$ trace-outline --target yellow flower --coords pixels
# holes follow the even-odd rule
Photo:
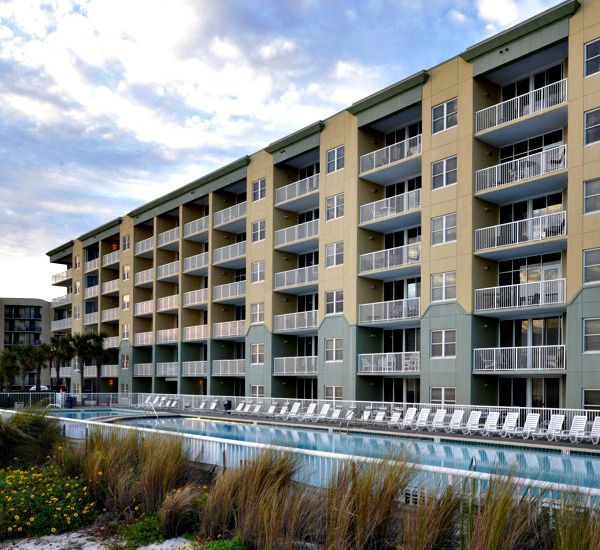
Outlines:
[[[102,471],[98,471],[97,474],[98,476],[102,476],[102,474],[103,476]]]
[[[52,527],[51,530],[52,533],[55,533],[56,532],[56,528]]]
[[[17,515],[14,516],[15,521],[19,521],[20,519],[21,518]]]
[[[33,522],[35,518],[33,517],[31,517],[29,521],[32,522]]]

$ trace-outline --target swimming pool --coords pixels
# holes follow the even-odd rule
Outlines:
[[[105,409],[66,409],[50,411],[48,414],[62,418],[70,419],[87,420],[102,417],[113,417],[126,415],[141,414],[141,411],[121,410],[107,408]]]

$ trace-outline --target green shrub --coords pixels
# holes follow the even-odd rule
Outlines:
[[[233,539],[227,540],[220,540],[212,541],[206,544],[201,547],[202,550],[245,550],[244,546],[238,536]]]
[[[125,541],[125,548],[134,550],[139,547],[163,541],[164,539],[159,521],[156,515],[142,516],[139,520],[127,526],[123,530],[123,537]]]

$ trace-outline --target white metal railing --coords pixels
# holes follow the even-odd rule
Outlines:
[[[153,377],[153,363],[138,363],[134,365],[133,371],[134,376],[147,377]]]
[[[182,376],[187,377],[204,377],[208,375],[208,361],[186,361],[182,363]]]
[[[188,326],[183,328],[183,341],[193,341],[208,340],[208,327],[207,323],[202,325]]]
[[[236,258],[240,257],[245,256],[246,252],[246,241],[242,241],[234,244],[223,247],[218,248],[214,250],[214,262],[215,264],[230,260]]]
[[[359,354],[358,374],[418,374],[420,371],[420,352],[400,352],[396,353]]]
[[[274,318],[274,330],[277,332],[290,332],[309,329],[317,329],[317,310],[308,311],[276,315]]]
[[[118,377],[118,373],[119,369],[118,365],[113,364],[111,365],[102,365],[101,370],[101,378],[111,378]],[[97,378],[97,365],[85,365],[83,373],[84,378]]]
[[[239,320],[235,321],[219,322],[213,324],[213,338],[217,338],[238,337],[245,335],[245,320]]]
[[[478,229],[475,232],[475,251],[495,248],[512,245],[520,244],[525,242],[538,241],[567,234],[567,229],[566,225],[567,219],[566,210],[554,213]]]
[[[107,266],[112,265],[119,262],[120,256],[120,250],[116,250],[114,251],[109,253],[102,256],[102,265],[103,267]]]
[[[173,377],[178,376],[179,372],[179,362],[158,362],[156,366],[156,375],[162,377]]]
[[[153,313],[154,309],[154,304],[153,300],[144,301],[135,303],[134,308],[134,315],[138,316],[145,315]]]
[[[119,279],[116,279],[102,283],[102,294],[105,294],[113,292],[117,292],[119,289]]]
[[[168,329],[156,330],[156,343],[159,344],[176,343],[178,339],[178,328],[172,328]]]
[[[98,284],[95,285],[90,287],[84,288],[84,297],[85,299],[97,297],[99,293],[99,288],[100,288]]]
[[[179,240],[179,227],[176,227],[169,230],[162,232],[158,234],[157,243],[158,247],[164,246],[170,244]]]
[[[209,224],[209,216],[204,216],[202,217],[187,223],[184,226],[184,238],[186,238],[208,230]]]
[[[553,83],[541,88],[502,102],[481,110],[476,113],[476,132],[481,132],[497,126],[503,124],[517,120],[525,116],[542,111],[561,104],[567,102],[567,78],[563,80]]]
[[[359,323],[364,324],[419,318],[420,314],[420,298],[409,298],[400,300],[378,302],[359,305]]]
[[[246,280],[220,285],[213,287],[213,300],[216,301],[241,297],[245,296],[246,290]]]
[[[414,210],[421,208],[421,189],[418,189],[387,198],[360,206],[360,223],[364,223],[376,220],[385,219],[396,215],[402,213]]]
[[[73,294],[69,293],[62,296],[54,298],[53,297],[51,305],[54,309],[56,307],[60,307],[66,305],[71,304],[72,300],[72,295]]]
[[[406,245],[364,254],[360,255],[360,273],[390,268],[420,262],[421,256],[421,242]]]
[[[528,370],[540,371],[549,370],[565,370],[565,345],[547,345],[542,346],[507,347],[501,348],[481,348],[473,350],[474,361],[473,366],[474,372],[494,372]]]
[[[62,319],[58,320],[53,320],[51,323],[51,331],[56,331],[70,329],[72,326],[72,317]]]
[[[287,185],[276,190],[275,204],[277,205],[303,196],[319,190],[319,186],[320,174],[315,174],[315,175],[305,178]]]
[[[275,246],[280,246],[310,238],[317,237],[319,233],[319,220],[315,219],[307,222],[283,229],[277,230],[275,233]]]
[[[236,220],[246,216],[247,210],[247,202],[245,201],[214,213],[214,226],[217,227],[222,225]]]
[[[317,375],[317,370],[318,356],[299,356],[297,357],[279,357],[274,359],[274,375]]]
[[[177,260],[166,264],[164,264],[157,267],[157,279],[159,279],[179,274],[179,261]]]
[[[519,309],[531,307],[552,305],[564,303],[566,298],[566,279],[557,279],[486,288],[475,289],[475,311],[492,311],[515,308]]]
[[[212,374],[215,376],[244,376],[246,372],[246,359],[226,359],[224,360],[216,360],[212,361]]]
[[[98,322],[99,316],[97,311],[90,313],[84,314],[84,325],[97,324]]]
[[[391,164],[421,153],[422,135],[416,136],[361,156],[360,159],[360,172],[362,173]]]
[[[157,299],[156,309],[158,312],[168,310],[174,309],[178,308],[179,304],[179,294],[162,297]]]
[[[193,291],[185,292],[183,298],[183,305],[185,306],[200,305],[208,303],[208,288],[204,288],[202,289],[198,289]]]
[[[84,272],[86,273],[90,271],[97,270],[99,267],[99,258],[95,258],[95,259],[87,261],[84,264]]]
[[[68,269],[63,271],[52,276],[52,284],[55,285],[66,281],[72,278],[72,269],[70,268]]]
[[[135,273],[134,282],[137,285],[142,284],[153,281],[154,276],[153,275],[153,269],[151,268]]]
[[[120,343],[120,338],[117,336],[111,336],[105,338],[103,344],[104,349],[114,349],[119,347]]]
[[[476,181],[476,192],[481,192],[524,180],[537,177],[566,168],[567,164],[567,145],[559,145],[540,152],[536,153],[517,159],[479,170],[475,173]]]
[[[136,243],[135,246],[135,254],[138,255],[153,250],[154,246],[154,241],[153,237],[150,237]]]
[[[83,369],[83,377],[86,378],[95,378],[97,375],[97,367],[94,365],[85,365]]]
[[[318,273],[319,268],[318,264],[306,267],[275,273],[275,290],[280,289],[313,283],[318,281]]]
[[[68,378],[72,377],[73,367],[60,367],[59,370],[59,377],[62,378]]]
[[[204,252],[184,259],[184,272],[190,271],[196,269],[207,267],[209,262],[209,252]]]
[[[147,345],[154,345],[154,333],[150,331],[151,332],[142,332],[134,334],[134,345],[138,346]]]
[[[119,307],[102,310],[101,314],[101,318],[102,322],[114,321],[119,319],[119,308],[117,308]]]

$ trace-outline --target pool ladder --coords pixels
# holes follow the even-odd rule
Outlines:
[[[468,470],[471,471],[476,471],[477,465],[476,457],[474,456],[473,455],[470,461]]]

